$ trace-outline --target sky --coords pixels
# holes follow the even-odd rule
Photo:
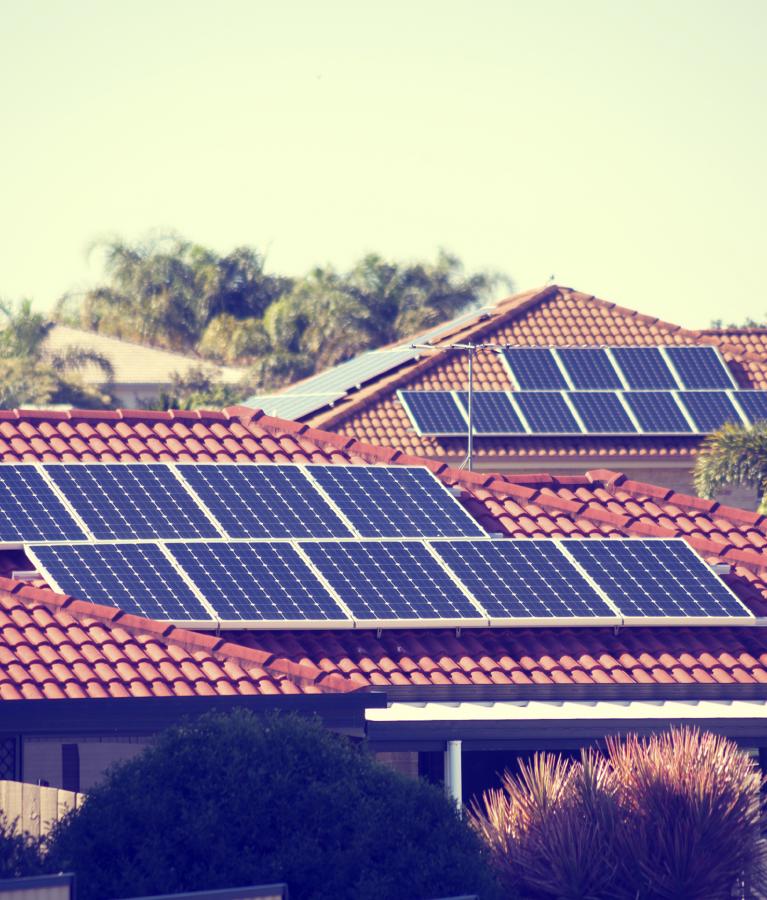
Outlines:
[[[458,255],[468,268],[506,272],[520,291],[555,281],[687,327],[704,327],[712,320],[767,319],[767,299],[762,272],[767,234],[767,4],[760,0],[608,0],[430,0],[267,2],[263,0],[0,0],[0,298],[28,297],[47,310],[61,294],[95,284],[102,274],[98,255],[87,251],[94,241],[116,235],[133,240],[170,229],[222,252],[247,243],[265,254],[269,270],[298,276],[319,263],[344,269],[368,251],[403,260],[434,258],[441,246]]]

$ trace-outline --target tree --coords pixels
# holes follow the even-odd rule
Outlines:
[[[115,768],[54,831],[46,865],[77,873],[79,900],[159,894],[286,881],[294,900],[389,900],[400,897],[415,900],[477,892],[485,900],[497,896],[481,843],[439,789],[379,765],[366,752],[316,723],[293,715],[259,717],[241,710],[231,715],[209,714],[163,733],[142,755]]]
[[[58,404],[81,406],[103,406],[111,400],[108,394],[92,390],[78,379],[78,375],[88,366],[95,366],[103,372],[106,388],[113,379],[112,363],[97,353],[73,345],[62,352],[52,352],[47,349],[46,341],[54,322],[33,310],[31,302],[25,299],[15,305],[0,301],[0,406],[4,408]]]
[[[27,833],[21,833],[16,829],[17,821],[9,823],[4,814],[0,813],[0,878],[7,879],[35,875],[41,870],[40,849],[40,842]]]
[[[148,409],[220,409],[237,403],[252,391],[248,385],[227,384],[218,380],[218,372],[215,368],[203,365],[189,369],[184,375],[173,373],[170,389],[158,397],[140,398],[141,407]]]
[[[755,489],[760,499],[760,512],[767,513],[767,422],[757,422],[749,426],[727,423],[705,440],[695,464],[694,475],[695,486],[700,496],[710,498],[729,485],[742,485]]]

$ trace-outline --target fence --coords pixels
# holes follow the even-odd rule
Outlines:
[[[85,798],[85,794],[53,788],[13,781],[0,780],[0,809],[10,823],[16,820],[17,831],[28,832],[35,837],[44,836],[59,819],[72,809],[81,805]]]

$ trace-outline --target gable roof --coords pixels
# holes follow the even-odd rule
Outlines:
[[[435,629],[386,631],[378,638],[371,632],[227,632],[224,639],[198,634],[56,595],[6,579],[0,582],[0,619],[11,631],[0,628],[0,653],[11,653],[27,670],[29,683],[65,685],[63,693],[98,685],[105,691],[156,689],[133,677],[142,647],[158,640],[180,675],[156,680],[157,695],[190,678],[178,661],[191,655],[186,671],[203,671],[210,687],[221,692],[259,690],[326,690],[373,685],[634,683],[725,684],[767,682],[767,633],[761,627],[625,628],[616,633],[606,628],[464,629],[461,635]],[[732,566],[726,581],[757,614],[767,615],[767,517],[633,480],[603,468],[575,476],[512,476],[462,471],[387,447],[375,446],[238,406],[220,412],[76,411],[56,413],[19,410],[0,412],[0,461],[141,461],[162,460],[424,465],[460,492],[460,501],[487,530],[516,538],[593,537],[682,537],[705,559]],[[97,629],[96,651],[105,654],[103,676],[69,679],[72,652],[68,648],[67,629]],[[201,663],[213,659],[207,670],[223,669],[227,678],[216,681]],[[19,569],[18,561],[1,562],[0,571]],[[40,638],[41,623],[53,629],[46,641]],[[19,642],[21,628],[34,629]],[[116,667],[115,652],[126,666]],[[233,676],[243,668],[247,677]]]
[[[500,301],[494,308],[435,340],[435,346],[454,342],[487,341],[525,346],[567,346],[705,344],[718,346],[741,387],[767,389],[767,329],[693,331],[566,287],[552,285],[541,290],[523,293]],[[391,444],[419,456],[461,459],[465,453],[464,438],[441,438],[416,435],[412,423],[396,395],[397,390],[465,390],[468,378],[466,356],[460,352],[425,353],[422,357],[349,392],[333,405],[302,418],[309,424],[373,443]],[[596,458],[617,460],[639,456],[696,456],[701,438],[652,436],[606,437],[575,436],[571,437],[475,437],[474,452],[487,469],[495,458]],[[478,353],[475,359],[474,382],[477,390],[513,390],[513,384],[496,353]]]
[[[101,354],[111,362],[114,368],[114,384],[170,384],[174,374],[184,375],[192,368],[214,368],[218,371],[217,379],[225,383],[237,383],[244,377],[245,369],[217,365],[209,361],[175,352],[140,344],[82,329],[55,324],[46,338],[46,350],[60,352],[74,346]],[[89,384],[104,384],[104,372],[96,366],[88,365],[82,370],[82,379]]]

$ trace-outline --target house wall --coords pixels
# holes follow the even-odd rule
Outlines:
[[[123,737],[111,735],[107,737],[80,737],[54,738],[25,737],[22,742],[21,779],[30,784],[44,783],[51,787],[87,792],[100,780],[111,765],[134,757],[149,744],[151,738],[144,736],[127,736]],[[63,748],[77,746],[77,754]]]

